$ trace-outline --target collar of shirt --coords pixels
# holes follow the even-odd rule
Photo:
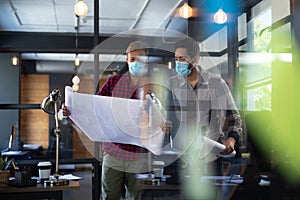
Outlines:
[[[198,72],[199,77],[198,81],[193,89],[199,89],[197,88],[204,86],[202,85],[206,85],[207,87],[208,83],[207,78],[205,78],[205,73],[203,70],[203,73]],[[177,76],[180,81],[180,87],[184,87],[184,85],[188,84],[186,77],[185,77],[178,75]],[[190,84],[189,86],[191,87]]]

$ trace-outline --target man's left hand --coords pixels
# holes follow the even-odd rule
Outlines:
[[[231,153],[235,150],[234,146],[236,141],[235,140],[233,137],[229,137],[224,143],[225,147],[226,147],[221,153],[221,154],[226,155],[230,154]]]

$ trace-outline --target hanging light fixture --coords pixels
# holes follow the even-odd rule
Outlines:
[[[78,56],[78,46],[79,30],[80,24],[79,17],[80,16],[76,15],[76,27],[75,25],[76,35],[75,44],[76,52],[74,62],[74,77],[72,79],[72,84],[73,82],[72,89],[75,93],[76,92],[79,90],[79,86],[80,80],[78,76],[77,75],[77,71],[80,65],[80,60]]]
[[[78,57],[78,47],[79,33],[79,29],[80,23],[79,16],[76,16],[76,22],[75,29],[76,31],[75,44],[76,51],[74,63],[75,68],[80,66],[80,59]]]
[[[72,78],[73,87],[72,85],[72,90],[75,92],[77,92],[79,89],[80,78],[76,75]]]
[[[78,46],[79,32],[80,24],[79,15],[76,15],[76,23],[75,27],[76,33],[75,44],[76,52],[74,62],[74,75],[72,79],[72,84],[73,82],[72,89],[75,93],[76,92],[79,90],[79,86],[80,80],[78,76],[77,75],[77,71],[80,65],[80,60],[78,56]]]
[[[74,6],[74,11],[77,16],[81,16],[81,17],[86,15],[88,12],[88,6],[82,1],[84,0],[79,0]]]
[[[77,53],[76,54],[74,61],[74,65],[75,67],[79,67],[80,65],[80,60]]]
[[[17,66],[19,62],[19,60],[17,56],[15,55],[14,54],[11,58],[11,63],[13,66]]]
[[[214,21],[218,24],[224,24],[227,20],[227,14],[221,9],[219,9],[214,15]]]
[[[185,2],[183,6],[179,8],[179,16],[183,18],[187,18],[186,19],[191,17],[193,14],[193,9]]]
[[[172,61],[168,61],[167,66],[168,64],[168,69],[172,69]]]

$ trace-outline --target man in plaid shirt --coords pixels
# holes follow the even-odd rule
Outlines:
[[[217,167],[220,163],[220,159],[208,149],[202,148],[201,140],[201,136],[205,136],[213,140],[222,143],[227,148],[220,153],[225,156],[237,150],[237,145],[239,141],[239,135],[241,131],[241,118],[229,89],[226,83],[219,75],[208,72],[203,69],[198,65],[200,52],[198,43],[189,38],[185,38],[177,43],[175,49],[175,69],[177,74],[169,78],[167,82],[168,88],[167,97],[164,102],[165,107],[168,111],[168,118],[170,126],[164,127],[164,131],[172,135],[173,140],[172,144],[174,148],[184,152],[183,160],[186,165],[187,169],[183,174],[188,174],[190,177],[189,181],[183,177],[182,181],[189,186],[189,191],[185,193],[187,199],[203,199],[206,189],[200,189],[201,183],[197,184],[201,176],[206,175],[215,175],[218,169]],[[210,197],[214,199],[214,192],[212,192]],[[223,127],[226,127],[225,133],[223,133]],[[224,125],[226,120],[226,126]]]
[[[121,190],[124,182],[126,190],[126,199],[137,199],[135,188],[135,173],[146,170],[147,163],[145,157],[146,149],[134,145],[115,143],[103,143],[103,149],[104,153],[102,171],[102,195],[103,199],[120,199]],[[129,71],[122,75],[116,75],[109,78],[108,79],[97,93],[98,95],[132,99],[143,99],[143,94],[142,83],[144,78],[145,68],[145,63],[146,51],[143,43],[136,41],[129,45],[126,51],[126,60],[129,67]]]
[[[145,172],[147,164],[146,156],[147,150],[141,147],[129,144],[113,143],[103,143],[103,149],[104,153],[102,171],[102,199],[120,199],[120,195],[124,183],[126,190],[126,199],[137,199],[137,193],[135,190],[135,173],[141,172]],[[116,75],[111,77],[104,83],[102,87],[97,93],[98,95],[132,99],[143,99],[144,97],[142,88],[144,79],[145,67],[146,67],[145,63],[146,52],[144,44],[138,40],[129,45],[126,51],[126,60],[129,67],[129,71],[122,75]]]
[[[113,200],[120,200],[122,190],[124,185],[126,190],[126,199],[137,199],[137,192],[135,187],[136,179],[135,174],[147,171],[147,149],[133,145],[121,143],[112,143],[104,142],[102,148],[104,153],[103,157],[102,174],[101,187],[102,199]],[[129,71],[121,75],[116,75],[109,77],[97,93],[97,95],[131,99],[144,99],[144,94],[143,85],[146,79],[144,75],[147,71],[146,66],[147,54],[145,46],[141,41],[135,41],[130,43],[126,51],[126,60],[129,67]],[[71,113],[64,104],[63,109],[63,114],[67,116]]]
[[[175,59],[176,63],[175,67],[177,74],[171,77],[167,80],[168,89],[169,91],[164,103],[168,111],[168,117],[172,122],[172,126],[164,127],[164,131],[169,132],[176,133],[189,127],[186,126],[193,126],[192,130],[197,126],[202,134],[216,141],[223,143],[226,147],[222,154],[227,155],[235,150],[235,145],[239,139],[239,135],[242,130],[241,118],[236,105],[229,89],[226,83],[219,75],[211,73],[198,66],[200,52],[198,44],[190,38],[186,38],[176,44]],[[228,134],[226,141],[223,131],[225,120],[226,122],[226,128],[225,132]],[[186,146],[182,146],[183,148],[187,148]],[[183,141],[178,142],[183,143]]]

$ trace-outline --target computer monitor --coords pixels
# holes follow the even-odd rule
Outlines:
[[[11,131],[11,133],[10,133],[7,146],[2,149],[1,148],[1,152],[4,152],[14,150],[12,151],[16,150],[20,150],[19,145],[19,138],[17,134],[17,126],[15,125],[13,125]],[[6,139],[5,141],[7,141]]]

